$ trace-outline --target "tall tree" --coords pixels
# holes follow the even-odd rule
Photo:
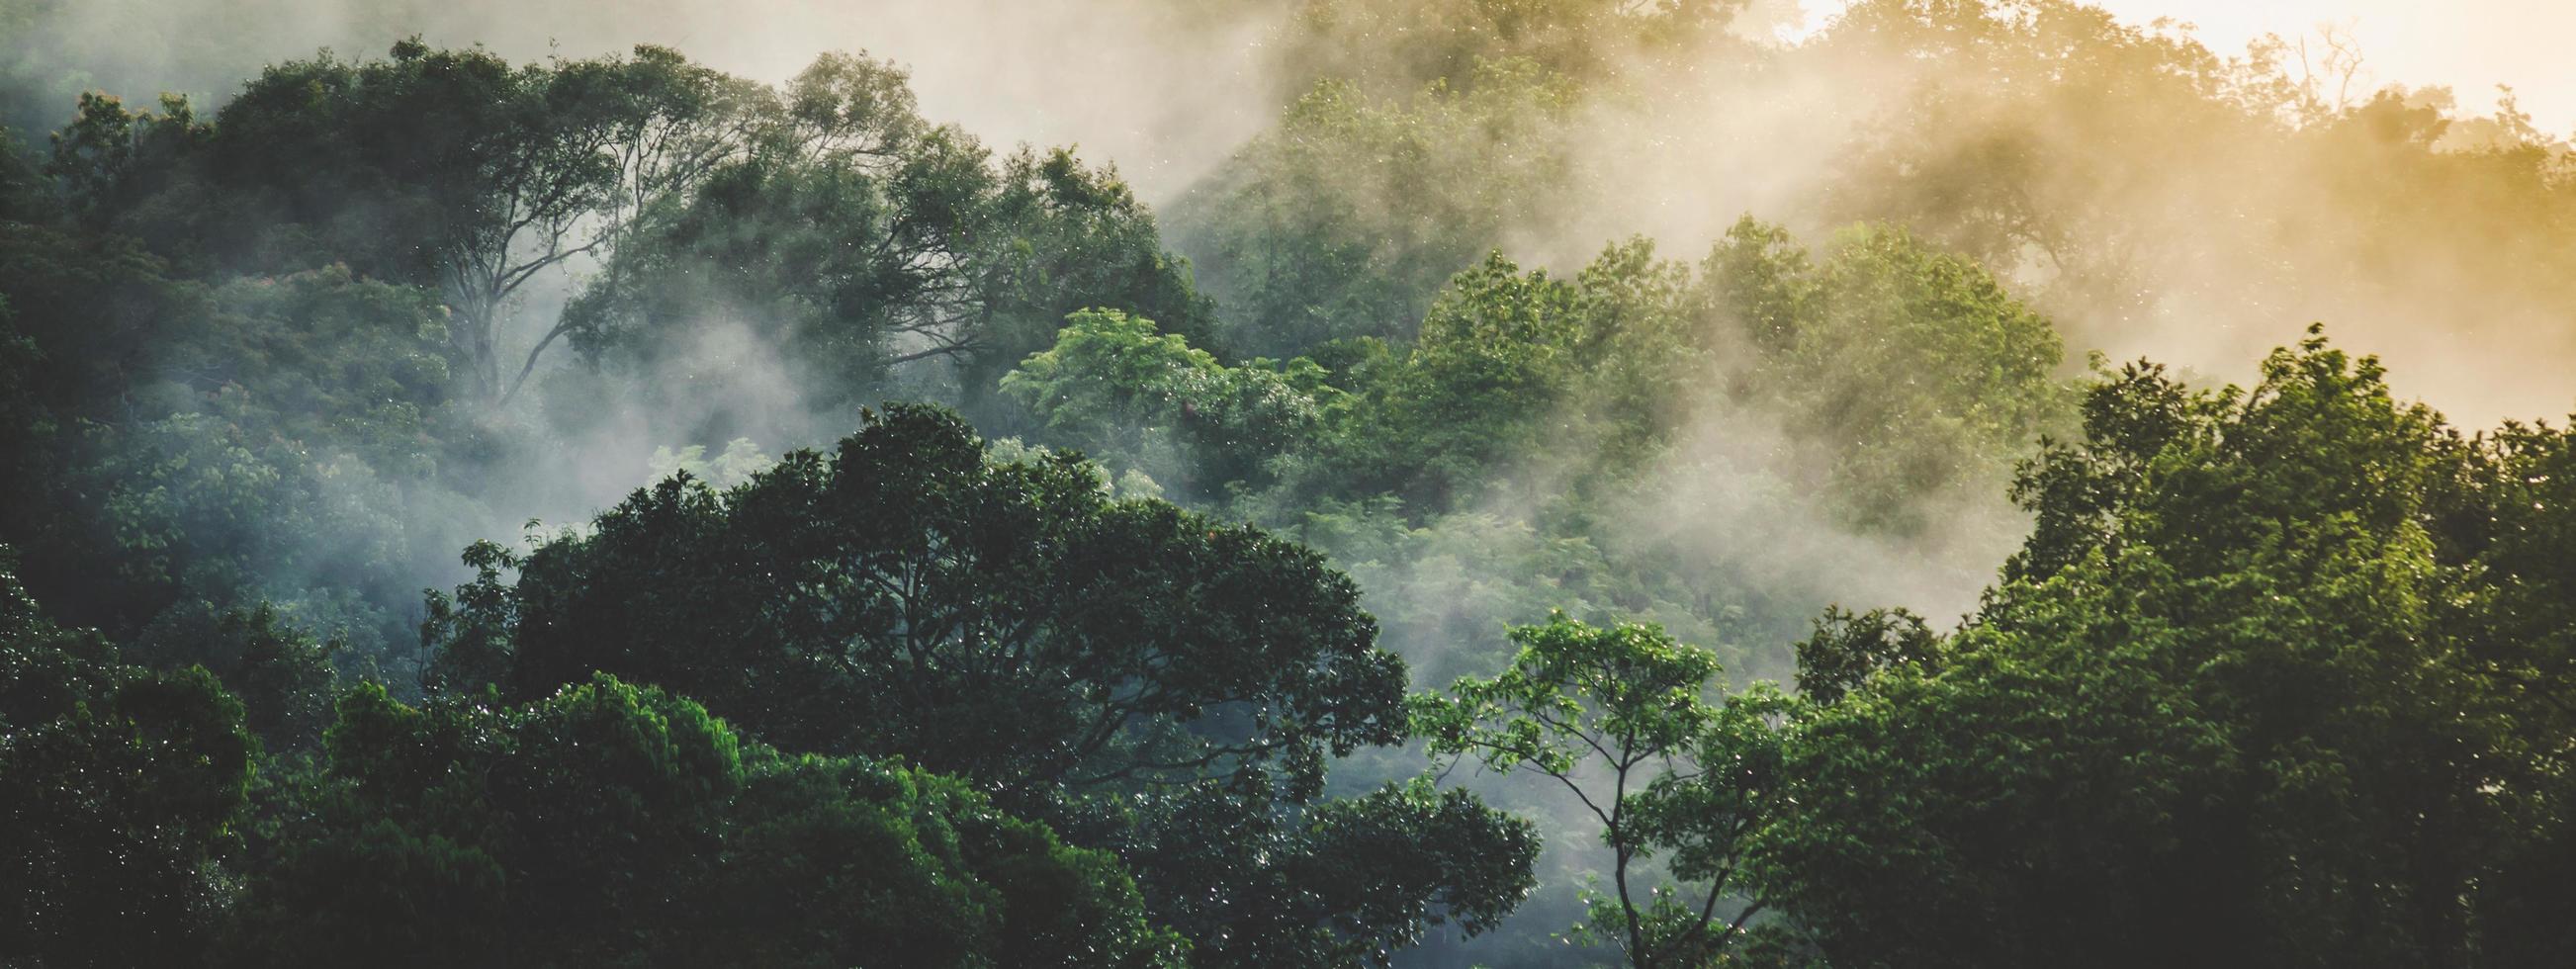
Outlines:
[[[2149,366],[2130,367],[2088,395],[2085,441],[2055,447],[2027,470],[2018,491],[2038,524],[1970,624],[1937,644],[1850,628],[1861,650],[1821,650],[1820,679],[1846,685],[1788,744],[1795,816],[1780,825],[1786,900],[1816,928],[1835,961],[1952,965],[2251,963],[2282,965],[2508,965],[2566,956],[2564,931],[2527,920],[2519,897],[2564,879],[2540,873],[2567,841],[2561,761],[2571,735],[2556,690],[2564,618],[2519,594],[2561,582],[2525,555],[2524,533],[2548,534],[2566,506],[2522,489],[2556,487],[2531,459],[2559,448],[2527,428],[2482,441],[2461,438],[2428,409],[2392,400],[2376,360],[2354,360],[2315,338],[2272,356],[2252,389],[2191,390]]]
[[[558,111],[576,115],[571,124],[597,126],[605,135],[601,149],[615,166],[608,191],[585,217],[592,222],[588,245],[607,255],[649,230],[646,220],[663,201],[691,190],[725,164],[750,151],[775,109],[775,94],[756,84],[690,62],[669,47],[637,46],[632,57],[557,64],[549,93]],[[532,344],[500,400],[505,404],[524,387],[545,349],[574,329],[575,319],[561,313]],[[620,285],[618,261],[609,258],[601,285],[613,289]]]
[[[1094,306],[1138,313],[1203,339],[1212,320],[1211,306],[1194,289],[1187,266],[1162,248],[1154,218],[1112,170],[1087,166],[1066,150],[996,155],[969,134],[924,120],[900,68],[865,56],[826,55],[777,92],[740,153],[708,168],[697,186],[644,207],[625,246],[578,296],[560,329],[592,358],[635,368],[699,353],[695,339],[711,319],[739,323],[791,356],[816,388],[809,407],[836,410],[883,386],[898,369],[941,365],[963,406],[987,422],[1017,417],[984,404],[1004,370],[1051,343],[1068,314]],[[727,405],[719,389],[703,402],[718,410]]]
[[[651,200],[694,184],[720,159],[742,151],[763,90],[686,61],[668,49],[641,46],[631,56],[517,66],[485,50],[434,50],[415,39],[395,44],[387,59],[351,61],[327,55],[273,66],[246,85],[207,125],[195,123],[183,102],[169,102],[160,114],[126,112],[107,97],[84,100],[81,118],[57,137],[55,171],[85,208],[188,265],[277,273],[343,263],[378,279],[435,288],[455,314],[450,328],[475,397],[488,403],[507,398],[559,334],[559,324],[537,334],[517,375],[504,375],[500,361],[513,303],[533,280],[615,246]]]
[[[1574,795],[1597,822],[1612,859],[1613,892],[1595,900],[1583,932],[1616,945],[1638,969],[1709,965],[1742,942],[1750,922],[1770,904],[1754,876],[1762,858],[1761,831],[1783,811],[1782,728],[1793,701],[1765,684],[1712,702],[1708,697],[1720,668],[1714,653],[1677,643],[1656,627],[1625,623],[1602,629],[1559,615],[1546,625],[1516,627],[1510,635],[1522,650],[1499,677],[1461,679],[1444,694],[1416,697],[1413,716],[1434,755],[1469,757],[1499,772],[1524,771],[1546,778]],[[1649,884],[1645,863],[1659,852],[1669,852],[1668,875],[1690,891]]]
[[[1401,738],[1402,662],[1373,648],[1374,623],[1355,606],[1356,590],[1311,552],[1253,529],[1221,524],[1156,501],[1111,501],[1089,465],[1067,455],[997,466],[962,421],[938,409],[894,404],[828,455],[800,451],[724,496],[681,477],[662,482],[600,517],[591,533],[547,543],[526,556],[512,590],[508,695],[533,698],[599,670],[680,689],[767,740],[792,749],[909,756],[932,768],[1030,791],[1182,772],[1274,769],[1311,785],[1326,755]]]
[[[685,477],[668,480],[523,558],[480,547],[481,579],[432,602],[425,632],[454,690],[492,676],[508,697],[537,698],[602,671],[688,693],[753,736],[791,751],[899,757],[998,791],[1002,805],[1061,821],[1077,844],[1133,848],[1178,836],[1213,801],[1245,823],[1298,832],[1253,866],[1137,864],[1158,917],[1186,924],[1208,964],[1261,963],[1267,950],[1222,944],[1283,916],[1262,907],[1196,908],[1209,892],[1322,892],[1337,902],[1286,910],[1332,944],[1300,949],[1325,962],[1412,939],[1435,901],[1480,928],[1509,908],[1524,885],[1494,870],[1525,869],[1531,846],[1525,826],[1478,807],[1395,793],[1373,801],[1317,803],[1327,758],[1404,738],[1402,661],[1376,648],[1374,622],[1356,607],[1357,590],[1313,552],[1249,527],[1223,524],[1158,501],[1109,499],[1094,467],[1069,454],[1001,464],[955,415],[932,407],[893,404],[828,455],[800,451],[722,496]],[[1358,822],[1413,828],[1443,846],[1422,855],[1433,866],[1387,883],[1397,896],[1354,896],[1328,886],[1351,871],[1342,832]]]

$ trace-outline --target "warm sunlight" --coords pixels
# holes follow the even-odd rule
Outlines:
[[[1835,0],[1614,0],[0,0],[0,968],[1568,969],[2562,969],[2576,964],[2576,197],[2576,5],[2378,0]]]
[[[2576,3],[2548,0],[2103,0],[2095,4],[2130,24],[2145,25],[2164,18],[2194,26],[2196,35],[2220,55],[2240,55],[2251,41],[2266,35],[2308,40],[2321,59],[2324,36],[2329,30],[2348,36],[2363,54],[2368,79],[2377,83],[2452,87],[2463,106],[2482,111],[2492,106],[2497,85],[2511,85],[2538,126],[2562,134],[2576,134],[2576,57],[2569,57],[2566,44],[2576,33]],[[1843,0],[1805,0],[1806,22],[1796,35],[1818,30],[1848,4]]]

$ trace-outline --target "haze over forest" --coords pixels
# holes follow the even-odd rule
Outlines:
[[[2576,961],[2576,693],[2576,365],[2576,78],[2534,41],[2572,25],[2556,5],[2488,0],[2438,14],[2380,4],[2018,0],[1105,0],[1054,4],[641,0],[0,0],[0,965],[2557,966]]]

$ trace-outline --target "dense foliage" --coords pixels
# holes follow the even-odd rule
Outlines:
[[[1092,467],[1066,454],[1000,464],[952,413],[897,404],[842,442],[833,457],[799,451],[723,495],[676,475],[601,516],[585,534],[544,543],[521,558],[487,545],[483,577],[451,598],[434,596],[425,630],[443,689],[467,692],[496,681],[505,697],[537,697],[601,672],[680,690],[762,738],[794,752],[899,757],[996,792],[1003,805],[1058,820],[1083,840],[1156,846],[1215,820],[1256,829],[1277,817],[1290,831],[1235,865],[1134,858],[1152,896],[1200,941],[1205,964],[1327,964],[1404,939],[1433,900],[1475,925],[1492,920],[1525,891],[1528,832],[1472,803],[1394,788],[1360,799],[1313,805],[1327,758],[1404,737],[1402,660],[1374,648],[1375,624],[1356,607],[1357,590],[1312,552],[1245,526],[1224,525],[1154,499],[1111,500]],[[1288,909],[1244,901],[1208,911],[1197,897],[1347,892],[1346,880],[1385,861],[1353,854],[1344,839],[1402,837],[1416,867],[1373,893]],[[1303,923],[1328,932],[1296,949],[1272,949]],[[1267,932],[1234,923],[1279,923]]]
[[[2192,390],[2152,367],[2131,367],[2090,394],[2085,442],[2050,449],[2017,488],[2039,525],[1969,624],[1934,643],[1898,630],[1906,645],[1832,663],[1838,683],[1859,663],[1877,666],[1845,695],[1824,694],[1788,746],[1792,795],[1807,815],[1778,828],[1788,895],[1838,961],[1943,965],[2222,962],[2298,965],[2544,964],[2567,953],[2565,926],[2528,915],[2535,899],[2565,896],[2569,723],[2555,698],[2566,689],[2564,570],[2541,552],[2569,511],[2556,497],[2566,432],[2520,425],[2465,439],[2424,408],[2391,401],[2375,360],[2354,360],[2316,340],[2272,355],[2252,389]],[[1888,639],[1856,622],[1835,632],[1848,642]],[[1971,801],[1926,792],[1986,791]]]
[[[1613,889],[1594,898],[1580,933],[1611,942],[1637,967],[1705,965],[1734,950],[1750,948],[1747,926],[1769,901],[1746,887],[1759,860],[1758,833],[1791,805],[1782,801],[1781,726],[1794,701],[1765,684],[1713,704],[1702,696],[1721,669],[1713,653],[1678,643],[1655,627],[1628,624],[1598,629],[1557,615],[1549,625],[1516,627],[1511,637],[1523,647],[1508,669],[1494,679],[1462,678],[1443,696],[1418,697],[1413,714],[1434,755],[1467,756],[1502,771],[1525,770],[1549,778],[1577,795],[1613,853]],[[1671,854],[1670,875],[1691,890],[1647,886],[1642,866],[1660,851]],[[1722,920],[1718,906],[1732,895],[1742,898]]]
[[[0,965],[1877,966],[2560,966],[2576,959],[2576,716],[2576,431],[2406,403],[2379,362],[2287,328],[2321,316],[2443,383],[2481,359],[2432,342],[2513,337],[2503,389],[2563,362],[2572,152],[2506,101],[2474,118],[2441,89],[2358,91],[2348,48],[2299,64],[2277,37],[2234,59],[2066,0],[1863,0],[1802,43],[1765,43],[1784,5],[1756,0],[1323,0],[1113,7],[1236,45],[1270,122],[1181,185],[1135,185],[1096,153],[985,141],[930,116],[897,59],[832,52],[769,84],[654,46],[526,60],[412,38],[234,68],[220,97],[122,101],[63,58],[70,5],[0,1]],[[2261,358],[2242,388],[2188,370]],[[1083,72],[1150,72],[1085,52]],[[2105,365],[2150,345],[2185,359]]]
[[[1066,846],[1045,826],[1008,817],[964,782],[865,759],[786,755],[740,736],[697,704],[601,675],[534,703],[496,709],[452,700],[411,708],[368,685],[342,699],[324,763],[289,796],[275,856],[254,876],[242,905],[247,964],[327,966],[393,960],[409,965],[513,964],[566,965],[687,963],[1139,966],[1177,963],[1183,942],[1146,924],[1136,888],[1111,856]]]
[[[96,635],[63,629],[39,614],[10,569],[0,569],[0,863],[7,928],[0,936],[0,956],[32,964],[170,964],[203,950],[223,913],[221,858],[238,846],[256,744],[242,724],[242,707],[200,668],[164,674],[125,663]]]

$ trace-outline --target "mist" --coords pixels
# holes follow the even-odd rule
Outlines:
[[[2169,116],[2173,96],[2131,87],[2120,102],[2050,104],[2046,84],[1981,74],[1990,64],[1892,59],[1842,10],[1747,10],[1719,45],[1613,66],[1619,82],[1586,88],[1537,150],[1560,153],[1575,167],[1553,192],[1525,199],[1489,244],[1544,265],[1575,265],[1606,241],[1642,232],[1683,253],[1703,247],[1747,212],[1818,234],[1853,220],[1934,216],[1853,187],[1894,176],[1854,165],[1872,139],[1911,138],[1882,164],[1933,164],[2009,143],[2039,166],[2017,174],[2038,218],[2084,220],[2123,239],[2116,271],[2056,265],[2028,239],[1950,239],[1975,248],[2036,295],[2082,349],[2170,361],[2222,379],[2243,379],[2250,359],[2320,320],[2355,348],[2413,361],[2399,387],[2473,423],[2560,414],[2576,395],[2561,366],[2576,339],[2547,271],[2515,271],[2529,233],[2437,198],[2399,202],[2343,175],[2359,163],[2296,118]],[[325,49],[360,55],[415,33],[435,45],[480,45],[516,60],[613,53],[641,43],[674,46],[704,64],[758,81],[781,82],[825,50],[867,51],[906,68],[926,114],[1000,144],[1066,145],[1116,167],[1150,203],[1171,207],[1277,116],[1324,69],[1299,48],[1293,3],[1182,4],[1153,0],[1084,4],[759,3],[722,9],[694,3],[349,3],[107,0],[34,7],[18,55],[27,104],[67,104],[71,93],[96,86],[141,102],[166,89],[216,104],[263,65]],[[2445,111],[2453,96],[2378,67],[2376,52],[2356,46],[2349,55],[2360,86],[2324,91],[2327,54],[2321,38],[2291,35],[2319,52],[2308,67],[2198,42],[2180,26],[2149,27],[2105,15],[2072,30],[2126,33],[2137,47],[2180,46],[2207,75],[2172,84],[2309,83],[2353,108],[2383,89]],[[1905,127],[1934,97],[1943,102],[1939,131]],[[2243,111],[2293,112],[2295,91]],[[2492,125],[2485,115],[2450,114],[2453,128]],[[2396,235],[2423,235],[2408,251],[2385,249]],[[2265,253],[2314,253],[2294,268]],[[1414,96],[1401,82],[1374,91],[1392,99]],[[2555,143],[2547,130],[2509,136]]]
[[[2371,54],[2331,31],[2217,50],[2186,27],[2064,2],[1858,2],[1828,13],[1785,2],[1499,4],[1330,0],[955,2],[0,0],[0,110],[43,179],[13,273],[47,280],[0,304],[54,328],[27,346],[86,365],[27,437],[25,470],[48,487],[12,531],[37,601],[178,668],[215,613],[269,606],[328,647],[330,675],[433,703],[441,656],[520,633],[461,621],[534,553],[584,548],[597,516],[680,472],[710,485],[708,509],[772,488],[779,457],[875,426],[881,401],[932,401],[972,422],[999,468],[1082,450],[1104,495],[1172,503],[1310,546],[1354,581],[1373,636],[1426,692],[1507,667],[1517,626],[1648,621],[1723,662],[1708,695],[1801,679],[1799,648],[1830,609],[1906,608],[1944,637],[1975,631],[2046,498],[2032,476],[2087,434],[2085,402],[2143,357],[2201,391],[2271,379],[2265,356],[2323,324],[2335,348],[2389,360],[2388,388],[2476,435],[2576,411],[2576,255],[2566,190],[2576,151],[2519,107],[2365,70]],[[450,335],[466,325],[430,244],[344,245],[440,223],[390,202],[400,178],[369,170],[318,203],[222,152],[220,113],[276,64],[396,70],[458,50],[558,71],[647,63],[639,44],[675,50],[709,95],[705,165],[663,184],[620,169],[613,189],[651,197],[566,218],[595,244],[510,291],[493,323],[504,372],[532,359],[527,394],[467,393]],[[1538,824],[1537,890],[1488,936],[1439,928],[1403,965],[1550,965],[1634,943],[1556,939],[1611,856],[1576,799],[1518,773],[1465,770],[1441,778]],[[185,94],[194,118],[142,112],[93,156],[47,151],[92,89],[138,106]],[[1427,769],[1419,739],[1335,757],[1331,793],[1350,799]],[[378,321],[417,378],[326,362]],[[160,323],[195,357],[89,344]],[[125,321],[91,334],[76,320],[95,303]],[[108,171],[90,190],[66,157]],[[268,743],[310,750],[319,727]],[[1064,808],[1065,830],[1106,821]]]

